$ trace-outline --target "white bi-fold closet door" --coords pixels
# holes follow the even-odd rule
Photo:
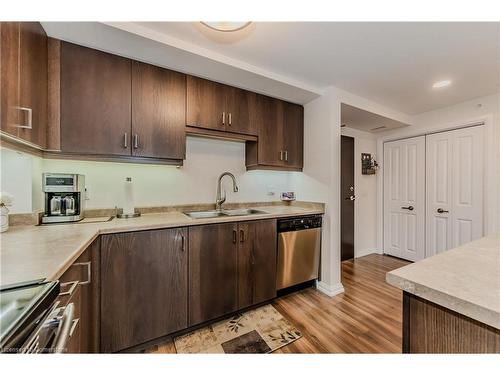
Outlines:
[[[413,261],[423,259],[425,252],[425,136],[384,143],[384,253]]]
[[[484,164],[483,135],[483,125],[428,135],[426,139],[426,202],[426,256],[431,256],[479,238],[483,236],[483,168]]]
[[[471,127],[384,143],[384,253],[413,261],[419,260],[479,238],[483,235],[483,168],[484,164],[483,139],[483,126]]]

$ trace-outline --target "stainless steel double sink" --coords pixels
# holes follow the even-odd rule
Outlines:
[[[184,214],[194,219],[214,218],[217,217],[246,216],[260,214],[267,214],[267,212],[259,210],[253,209],[235,209],[231,210],[214,210],[204,211],[184,212]]]

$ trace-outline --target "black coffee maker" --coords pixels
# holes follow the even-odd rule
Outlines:
[[[43,173],[43,190],[45,198],[45,212],[42,218],[42,223],[51,223],[74,222],[84,219],[84,202],[85,176],[77,174],[47,173]]]

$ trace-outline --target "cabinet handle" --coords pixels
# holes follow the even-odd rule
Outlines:
[[[449,213],[449,211],[447,210],[441,209],[443,208],[438,208],[437,211],[439,213]]]
[[[282,162],[283,158],[283,152],[284,151],[280,150],[280,159]]]
[[[286,149],[284,153],[285,157],[285,161],[288,161],[288,152]]]
[[[235,230],[233,230],[233,243],[236,244],[237,240],[237,231]]]
[[[401,207],[401,208],[406,210],[413,211],[414,209],[414,207],[410,205],[411,206],[405,207]]]
[[[126,131],[124,134],[124,148],[128,148],[128,135]]]
[[[91,283],[91,261],[87,261],[89,262],[82,262],[74,263],[73,266],[86,266],[87,268],[87,280],[78,284],[82,285],[86,285]]]
[[[59,294],[60,297],[65,296],[72,296],[77,287],[79,283],[79,281],[78,280],[70,282],[62,283],[61,282],[60,286],[63,287],[70,285],[72,285],[71,286],[68,291],[60,293]]]
[[[185,250],[185,237],[182,233],[181,235],[181,248],[184,253]]]
[[[69,332],[69,337],[72,337],[74,331],[79,322],[79,318],[73,320],[71,328]]]
[[[242,244],[245,240],[245,234],[243,229],[240,229],[240,241]]]
[[[23,125],[17,124],[19,125],[13,125],[13,127],[27,129],[32,129],[32,109],[27,107],[21,107],[17,106],[14,108],[20,111],[26,111],[28,114],[28,123],[27,125]]]
[[[134,148],[137,149],[138,147],[138,135],[136,134],[134,134]]]
[[[228,116],[228,122],[231,127],[232,124],[232,113],[229,113]]]
[[[222,125],[226,124],[225,123],[225,112],[222,112]]]

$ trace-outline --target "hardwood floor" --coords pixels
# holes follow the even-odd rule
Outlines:
[[[331,298],[313,288],[309,288],[277,299],[273,302],[273,306],[302,332],[302,338],[282,348],[274,353],[402,353],[402,292],[386,283],[385,273],[409,263],[403,260],[384,255],[371,254],[357,259],[342,262],[342,282],[346,292]],[[163,344],[154,346],[146,352],[153,353],[175,353],[174,343],[170,340]]]

